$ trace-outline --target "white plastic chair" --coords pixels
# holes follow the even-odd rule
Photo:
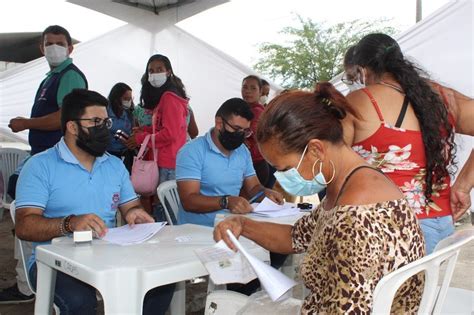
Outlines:
[[[27,152],[19,149],[13,148],[0,148],[0,169],[3,177],[4,189],[5,191],[3,197],[3,206],[7,209],[11,206],[7,202],[9,198],[7,198],[7,189],[9,177],[12,175],[22,160],[28,156]]]
[[[175,180],[172,180],[161,183],[157,188],[157,194],[160,201],[165,210],[165,214],[169,225],[174,225],[170,213],[172,212],[175,218],[178,219],[178,211],[181,205],[181,203],[177,189],[177,184]]]
[[[28,242],[17,238],[16,233],[15,234],[15,242],[18,242],[19,245],[20,255],[23,267],[26,277],[27,284],[32,293],[36,295],[36,292],[32,285],[30,281],[29,274],[27,266],[27,263],[30,257],[26,257],[25,250],[25,242]],[[13,200],[10,205],[10,212],[14,226],[15,224],[15,216],[16,212],[15,201]],[[60,315],[60,311],[58,306],[54,303],[53,307],[56,315]]]
[[[441,242],[433,253],[409,264],[383,277],[378,283],[374,291],[373,298],[373,314],[390,314],[393,299],[400,286],[413,275],[424,271],[425,277],[425,281],[422,298],[418,312],[420,314],[441,314],[442,309],[460,250],[461,247],[474,239],[474,230],[471,229],[457,232]],[[446,261],[446,268],[443,280],[440,288],[438,288],[438,281],[440,277],[440,265]]]

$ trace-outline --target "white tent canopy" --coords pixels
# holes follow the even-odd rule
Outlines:
[[[71,55],[75,63],[85,74],[89,83],[89,89],[97,91],[107,96],[112,86],[118,82],[125,82],[132,87],[136,102],[139,100],[140,79],[144,72],[148,58],[156,52],[170,57],[174,71],[184,82],[201,134],[208,130],[214,123],[214,115],[218,107],[227,99],[233,97],[240,97],[241,79],[248,75],[256,73],[238,61],[214,48],[174,25],[174,23],[180,20],[174,12],[176,8],[166,11],[157,19],[156,15],[131,8],[131,14],[140,21],[140,26],[128,24],[90,41],[78,44]],[[49,68],[43,57],[0,74],[1,91],[0,98],[2,111],[0,115],[0,132],[11,135],[8,125],[10,119],[17,116],[29,116],[36,89]],[[28,133],[24,131],[16,135],[20,141],[26,141]],[[179,16],[188,17],[191,13],[186,11]],[[163,14],[171,11],[170,17]],[[188,7],[184,6],[181,11]]]

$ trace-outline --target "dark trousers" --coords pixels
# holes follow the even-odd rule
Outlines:
[[[54,294],[54,303],[59,307],[61,315],[95,315],[97,308],[96,292],[95,288],[83,282],[68,275],[58,271],[56,279],[56,284]],[[165,314],[170,304],[174,292],[175,284],[171,284],[151,289],[145,296],[143,308],[143,314],[148,315]],[[37,272],[36,264],[34,264],[29,272],[29,277],[34,288],[36,288]]]

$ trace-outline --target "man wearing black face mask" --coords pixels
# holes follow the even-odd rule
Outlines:
[[[232,98],[223,103],[216,113],[215,120],[215,125],[206,135],[197,138],[183,147],[177,155],[176,176],[179,195],[184,209],[179,209],[178,218],[178,224],[190,223],[204,225],[213,227],[216,214],[223,213],[245,214],[253,210],[249,200],[256,201],[261,201],[265,196],[278,203],[283,203],[283,198],[280,193],[263,187],[256,176],[249,150],[243,143],[251,134],[250,126],[253,114],[248,104],[240,98]],[[245,285],[237,284],[229,284],[227,289],[250,295],[260,286],[257,279]],[[241,194],[247,196],[242,198]]]
[[[255,173],[249,151],[243,143],[251,134],[250,125],[253,114],[248,104],[240,98],[232,98],[223,103],[216,113],[215,120],[215,125],[206,135],[197,138],[183,147],[179,152],[177,157],[176,174],[179,195],[184,209],[179,209],[178,224],[191,223],[210,226],[214,226],[215,214],[228,212],[237,213],[251,213],[252,208],[248,200],[240,195],[241,191],[245,196],[250,198],[263,191],[264,193],[257,201],[266,196],[279,203],[283,201],[281,194],[269,189],[265,189],[260,183]]]
[[[61,113],[61,126],[65,136],[53,147],[32,157],[25,165],[18,180],[16,200],[16,233],[18,238],[33,242],[34,249],[39,244],[49,243],[51,239],[77,231],[90,230],[100,237],[104,236],[109,228],[115,227],[115,215],[118,210],[129,224],[149,223],[154,222],[153,218],[144,211],[132,187],[127,170],[119,159],[105,152],[110,140],[111,121],[108,117],[106,107],[108,103],[106,98],[96,92],[80,89],[76,89],[64,97]],[[95,289],[79,280],[58,271],[55,289],[54,302],[60,309],[61,314],[95,314],[97,305]],[[174,289],[171,285],[153,289],[147,293],[144,303],[144,314],[164,314],[171,300]],[[35,249],[28,263],[29,274],[32,284],[36,287]]]

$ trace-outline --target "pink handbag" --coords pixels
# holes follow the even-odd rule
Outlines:
[[[157,164],[157,155],[155,147],[154,134],[148,134],[145,138],[136,157],[134,157],[134,161],[132,166],[131,177],[131,181],[135,192],[143,196],[150,196],[156,194],[156,190],[159,182],[159,170]],[[147,145],[152,137],[153,151],[153,160],[151,161],[143,160],[146,151]]]

